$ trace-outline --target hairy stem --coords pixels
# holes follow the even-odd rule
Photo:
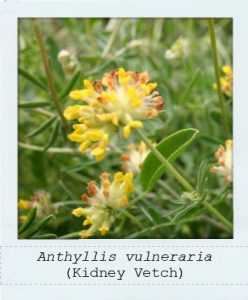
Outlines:
[[[202,203],[205,208],[206,208],[209,213],[223,224],[229,229],[232,230],[232,224],[221,214],[209,203],[208,202],[204,202]]]
[[[228,126],[224,100],[223,95],[221,88],[220,76],[220,69],[218,57],[217,47],[215,29],[214,20],[211,18],[208,19],[208,23],[210,38],[212,51],[215,74],[216,79],[217,91],[219,102],[219,104],[221,111],[222,118],[223,128],[226,136],[228,136]]]
[[[110,37],[106,46],[101,56],[104,58],[108,55],[115,41],[118,36],[119,31],[121,23],[121,19],[117,19],[116,22],[115,26]]]
[[[47,79],[48,87],[50,95],[55,107],[56,108],[62,123],[64,129],[66,130],[67,126],[67,123],[65,117],[64,119],[63,110],[61,106],[55,89],[53,76],[46,49],[44,41],[40,27],[37,19],[33,19],[33,25],[36,37],[39,45],[41,57],[44,67]]]
[[[80,237],[80,233],[82,232],[72,232],[74,233],[67,234],[59,237],[58,239],[77,239],[75,238],[79,239]]]
[[[67,153],[75,153],[73,154],[81,153],[77,150],[72,148],[67,147],[65,148],[51,147],[47,149],[46,152],[51,153],[62,153],[60,154]],[[18,146],[22,148],[31,150],[33,151],[44,152],[44,147],[34,145],[20,142],[19,141]]]

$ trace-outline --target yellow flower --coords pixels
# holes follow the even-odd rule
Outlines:
[[[132,192],[133,188],[133,182],[132,184],[133,175],[131,172],[124,174],[121,172],[117,172],[114,176],[112,183],[109,179],[110,174],[104,173],[100,176],[101,180],[100,186],[98,186],[93,182],[88,183],[88,191],[89,197],[86,193],[82,195],[82,199],[88,203],[88,207],[85,208],[79,207],[73,210],[72,213],[74,216],[79,217],[84,216],[83,226],[89,226],[89,228],[81,232],[80,236],[83,238],[87,238],[92,236],[98,232],[102,235],[106,235],[108,232],[115,219],[115,215],[116,211],[128,205],[128,194]]]
[[[163,99],[155,89],[158,84],[149,82],[149,76],[147,72],[139,73],[136,71],[126,71],[122,68],[110,72],[105,74],[101,80],[92,82],[84,80],[85,89],[71,91],[70,97],[75,100],[83,101],[83,105],[76,105],[67,107],[64,112],[65,118],[69,120],[78,119],[78,124],[73,125],[74,131],[67,137],[72,141],[80,143],[80,151],[84,152],[90,149],[93,156],[98,160],[103,159],[106,153],[109,142],[120,130],[125,138],[129,138],[132,128],[143,128],[143,120],[156,116],[158,112],[163,106]]]
[[[228,96],[232,96],[233,84],[233,72],[231,67],[229,66],[223,66],[222,68],[222,72],[226,75],[220,78],[221,89],[223,93],[224,93]],[[215,82],[212,87],[216,90],[217,89],[217,85]]]
[[[128,153],[125,153],[121,155],[121,160],[126,163],[125,164],[123,167],[124,170],[127,170],[132,172],[139,173],[141,170],[143,163],[149,152],[144,142],[142,141],[137,148],[136,148],[134,144],[130,144],[129,146]]]
[[[45,191],[41,190],[34,193],[30,199],[31,200],[27,200],[19,199],[18,204],[18,208],[21,210],[29,210],[32,208],[36,207],[37,209],[36,215],[38,219],[40,219],[50,214],[51,212],[51,206],[50,195]],[[22,221],[24,220],[26,216],[25,215],[21,215],[23,216],[20,216],[20,220]]]
[[[27,216],[25,215],[21,215],[20,217],[19,215],[19,219],[21,223],[22,223],[26,221],[27,221]]]
[[[231,140],[227,140],[225,144],[226,148],[222,145],[219,148],[215,153],[215,156],[218,162],[218,165],[216,166],[211,167],[210,170],[211,172],[219,174],[223,179],[224,183],[228,183],[232,182],[232,175],[233,171],[232,162],[232,155],[233,141]]]
[[[31,208],[32,206],[31,207],[31,202],[27,200],[19,199],[18,204],[18,208],[22,210],[27,210]]]

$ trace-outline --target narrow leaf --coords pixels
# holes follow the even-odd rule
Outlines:
[[[184,129],[177,132],[167,137],[156,146],[157,150],[166,158],[170,161],[170,162],[174,160],[184,151],[187,146],[189,146],[196,136],[199,131],[195,129],[190,128],[188,129]],[[166,170],[159,160],[155,157],[153,153],[150,152],[147,157],[143,165],[141,175],[141,184],[145,190],[150,190]]]
[[[51,118],[45,122],[40,126],[32,132],[31,133],[27,135],[27,137],[31,137],[36,136],[41,133],[47,129],[53,124],[57,117],[58,116],[55,116]]]
[[[46,101],[43,101],[39,102],[23,102],[18,104],[18,107],[21,108],[36,108],[50,106],[51,104],[51,102]]]
[[[43,235],[39,235],[34,237],[34,239],[55,239],[58,237],[54,234],[45,234]]]
[[[203,190],[205,182],[206,182],[206,178],[209,170],[209,166],[206,160],[203,160],[200,165],[198,172],[197,179],[197,183],[196,187],[199,194],[201,194]]]
[[[33,222],[36,216],[36,214],[37,208],[35,207],[31,209],[27,217],[27,219],[20,227],[18,231],[19,234],[23,233]]]
[[[44,150],[45,151],[54,143],[58,136],[59,129],[60,125],[60,121],[58,119],[54,127],[49,140],[47,144],[45,145]]]
[[[35,234],[45,226],[54,216],[55,215],[50,215],[44,218],[38,223],[35,225],[29,230],[23,234],[23,238],[28,238],[34,235]]]
[[[25,78],[40,88],[46,91],[47,91],[47,89],[45,85],[40,81],[37,79],[32,75],[26,71],[20,68],[18,68],[18,71],[19,75],[23,76]]]
[[[80,76],[81,72],[79,71],[74,74],[74,75],[68,83],[64,88],[60,94],[59,96],[60,100],[61,100],[68,95],[76,83],[78,79]]]
[[[60,80],[64,80],[64,73],[60,63],[57,58],[57,56],[59,52],[59,47],[54,39],[50,36],[48,38],[47,36],[46,42],[50,63],[54,72],[54,74],[56,77],[58,76]]]

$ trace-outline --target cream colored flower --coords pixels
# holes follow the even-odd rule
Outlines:
[[[225,150],[225,147],[221,145],[217,151],[215,152],[215,156],[218,161],[218,165],[216,166],[211,167],[211,172],[219,174],[223,179],[224,183],[228,183],[232,182],[232,172],[233,174],[232,160],[233,150],[232,152],[233,145],[233,141],[231,140],[227,140],[225,144],[226,148]]]
[[[80,150],[84,152],[91,148],[91,153],[95,158],[99,160],[103,159],[106,153],[108,142],[121,130],[124,137],[129,138],[132,128],[139,128],[143,127],[143,120],[156,116],[158,112],[163,107],[163,100],[159,93],[153,90],[157,87],[157,83],[149,83],[149,76],[147,72],[139,73],[135,71],[125,71],[122,67],[103,76],[102,80],[92,82],[84,80],[85,89],[79,90],[75,90],[70,93],[70,97],[75,100],[83,101],[85,105],[76,105],[67,107],[64,113],[65,118],[69,120],[77,119],[79,123],[72,126],[74,130],[68,137],[72,141],[80,143]]]
[[[88,195],[83,193],[82,199],[87,202],[89,206],[85,208],[79,207],[73,210],[72,213],[74,216],[79,217],[84,216],[85,218],[82,226],[89,226],[88,230],[84,230],[80,233],[82,238],[86,238],[90,237],[94,235],[98,232],[102,235],[106,235],[108,232],[115,219],[115,214],[118,210],[127,206],[128,204],[128,195],[133,189],[132,178],[133,180],[133,173],[128,173],[124,174],[120,172],[116,173],[112,182],[109,179],[110,174],[104,173],[100,176],[101,180],[101,184],[99,188],[93,181],[88,184]]]
[[[169,60],[182,59],[183,59],[187,56],[188,52],[188,40],[182,37],[179,37],[174,43],[171,47],[171,48],[165,51],[165,58]]]
[[[57,58],[61,65],[65,74],[67,75],[71,75],[74,71],[76,69],[77,61],[74,55],[69,52],[68,50],[64,49],[58,53],[58,57]]]
[[[123,166],[123,170],[132,171],[130,172],[138,173],[140,172],[144,161],[147,156],[149,152],[144,142],[142,140],[141,142],[137,148],[136,148],[134,144],[130,144],[129,147],[128,152],[121,155],[121,160],[126,163]]]

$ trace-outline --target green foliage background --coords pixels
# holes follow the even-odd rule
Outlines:
[[[39,20],[55,81],[55,87],[59,96],[72,79],[76,80],[73,88],[82,88],[82,79],[100,79],[103,73],[119,67],[129,70],[148,71],[152,82],[157,82],[159,91],[165,100],[165,110],[155,119],[146,121],[144,131],[150,140],[157,143],[172,133],[185,128],[196,128],[199,132],[198,136],[173,164],[195,187],[199,166],[215,162],[214,153],[225,140],[232,137],[232,99],[225,96],[225,105],[228,116],[229,136],[224,135],[217,94],[211,85],[216,82],[207,19],[66,19],[43,19]],[[51,210],[56,216],[40,230],[42,234],[52,233],[59,237],[81,230],[82,219],[77,219],[71,215],[72,209],[82,204],[81,196],[86,190],[86,183],[93,180],[98,180],[101,173],[107,171],[113,174],[121,168],[120,154],[127,150],[127,142],[119,136],[112,142],[113,148],[102,162],[95,161],[89,155],[76,152],[78,145],[67,140],[57,118],[46,130],[33,137],[27,136],[57,113],[51,101],[47,87],[47,81],[42,62],[39,48],[30,19],[19,19],[19,103],[42,102],[36,108],[19,107],[19,198],[30,199],[33,193],[39,190],[46,190],[51,196]],[[130,197],[130,204],[118,217],[107,238],[230,238],[232,234],[226,230],[200,206],[188,208],[191,200],[181,196],[183,189],[170,175],[164,174],[154,188],[146,194],[142,189],[139,176],[135,177],[135,191]],[[224,185],[220,177],[210,173],[201,183],[209,200],[227,219],[232,220],[232,187]],[[232,19],[215,19],[218,54],[220,65],[232,65]],[[169,60],[165,59],[165,51],[181,36],[189,41],[189,53],[185,59]],[[74,72],[69,76],[65,74],[57,58],[58,52],[65,48],[77,57],[77,66]],[[73,103],[67,95],[59,99],[63,108]],[[129,142],[139,143],[137,136],[133,135]],[[62,153],[54,153],[54,148],[61,149]]]

